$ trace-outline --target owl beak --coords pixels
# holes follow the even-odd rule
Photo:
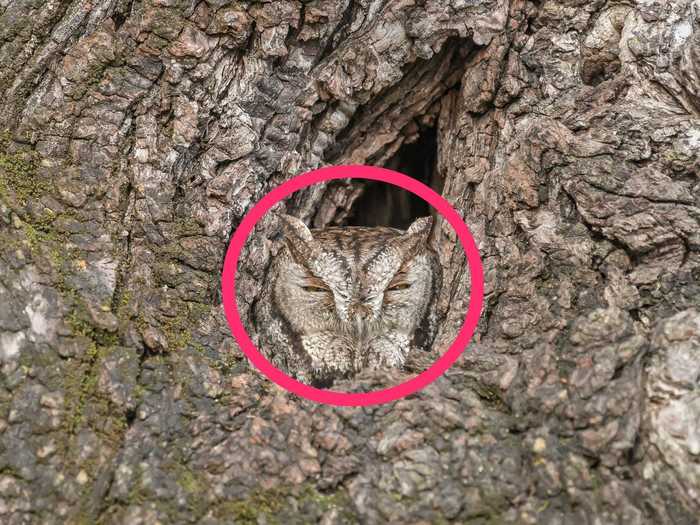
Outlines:
[[[364,321],[370,317],[371,313],[370,309],[367,305],[360,303],[356,303],[351,308],[351,317],[360,319]]]
[[[360,303],[353,305],[350,310],[350,320],[354,325],[356,333],[359,337],[363,337],[368,332],[367,322],[371,315],[371,310],[367,305]]]

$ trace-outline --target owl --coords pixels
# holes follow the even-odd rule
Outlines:
[[[327,388],[337,379],[351,377],[364,368],[403,367],[409,353],[428,350],[434,337],[436,321],[435,304],[440,284],[438,256],[427,246],[432,221],[430,217],[417,219],[406,231],[385,227],[332,227],[311,230],[300,220],[290,215],[281,215],[282,247],[274,257],[261,296],[255,305],[253,320],[262,354],[279,369],[305,383]]]

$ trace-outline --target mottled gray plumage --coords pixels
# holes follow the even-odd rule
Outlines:
[[[274,259],[262,295],[255,308],[255,322],[262,352],[279,368],[305,382],[323,386],[331,384],[334,379],[350,376],[366,367],[375,368],[383,366],[402,367],[409,353],[428,349],[434,336],[436,319],[434,303],[440,283],[439,267],[436,256],[428,247],[427,240],[432,220],[428,217],[416,220],[406,231],[382,227],[352,227],[309,230],[299,219],[286,215],[281,215],[283,246]]]

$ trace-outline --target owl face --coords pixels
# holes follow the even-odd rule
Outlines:
[[[431,223],[431,218],[418,219],[406,232],[389,228],[365,228],[361,227],[331,228],[310,231],[300,220],[290,216],[282,216],[285,248],[278,256],[273,296],[277,309],[299,339],[301,347],[310,358],[314,371],[327,371],[335,376],[346,375],[367,366],[401,366],[433,295],[434,254],[427,249],[427,238]]]

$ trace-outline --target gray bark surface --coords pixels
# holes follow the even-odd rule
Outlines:
[[[237,2],[222,0],[0,0],[0,245],[0,522],[5,523],[390,523],[695,524],[700,512],[700,5],[697,0],[285,0]],[[474,342],[449,372],[421,392],[390,404],[363,408],[325,406],[299,399],[268,381],[248,364],[232,339],[221,307],[219,274],[229,237],[247,211],[269,190],[298,173],[329,164],[354,163],[399,166],[403,152],[430,126],[436,129],[436,166],[430,183],[461,212],[480,248],[485,270],[485,307]],[[452,341],[466,310],[470,277],[449,225],[440,224],[434,240],[444,268],[437,355]],[[318,227],[346,220],[364,189],[356,183],[337,183],[304,191],[279,207]],[[271,221],[261,221],[240,266],[244,318],[261,288],[269,260]],[[368,373],[344,384],[346,390],[370,389],[387,381],[386,373]],[[413,375],[395,370],[394,384]]]

